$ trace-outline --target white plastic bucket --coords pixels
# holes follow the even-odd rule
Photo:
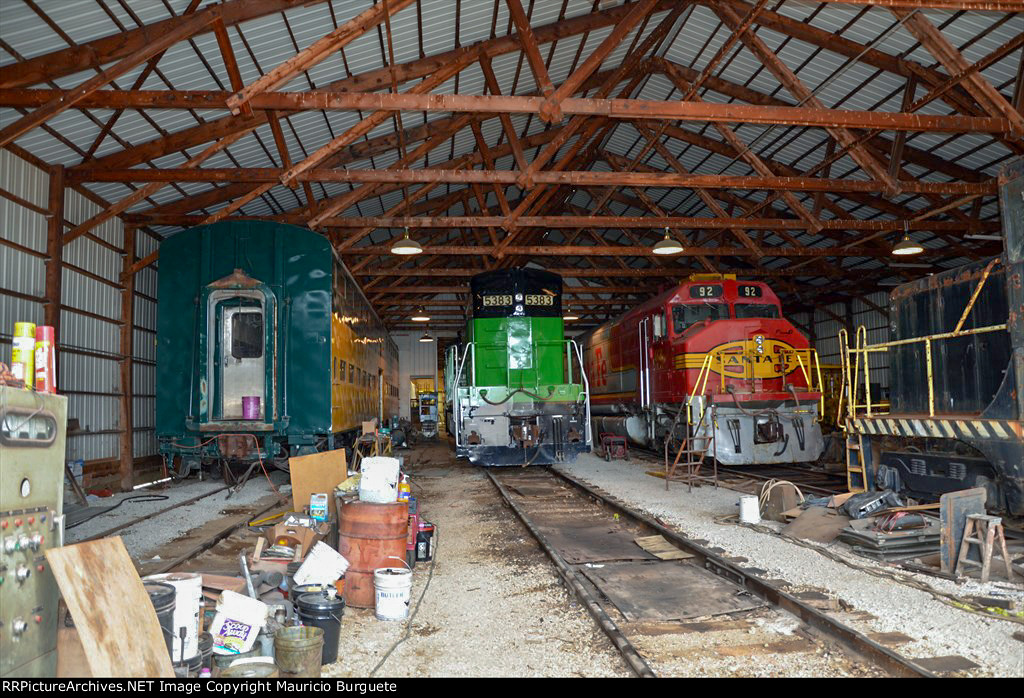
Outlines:
[[[758,497],[751,495],[744,495],[740,497],[739,504],[740,509],[739,516],[740,521],[744,523],[755,524],[760,523],[761,519],[759,511]]]
[[[200,618],[202,594],[202,575],[190,573],[168,573],[148,576],[144,579],[172,585],[176,590],[174,611],[172,618],[174,634],[173,641],[173,661],[187,660],[200,654],[199,641]],[[182,640],[179,634],[181,626],[187,628],[184,640],[184,653],[182,653]]]
[[[359,499],[366,502],[381,503],[391,503],[397,500],[397,492],[400,464],[398,459],[389,457],[369,457],[362,460],[359,488]]]
[[[376,618],[380,620],[403,620],[408,617],[411,598],[412,576],[412,569],[389,567],[376,569],[374,573],[375,600]]]

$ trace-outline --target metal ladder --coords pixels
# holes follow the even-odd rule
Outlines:
[[[718,475],[715,442],[715,426],[716,410],[714,406],[705,406],[699,419],[694,425],[687,419],[687,435],[680,445],[671,464],[668,463],[669,448],[667,439],[665,444],[664,473],[666,491],[671,481],[685,481],[688,486],[688,491],[692,491],[694,482],[709,481],[718,487]],[[709,451],[712,451],[713,476],[700,475],[700,470]],[[711,420],[709,427],[709,435],[701,436],[697,434],[710,410]],[[669,434],[674,434],[683,410],[681,405]],[[680,467],[685,467],[685,473],[676,474]]]

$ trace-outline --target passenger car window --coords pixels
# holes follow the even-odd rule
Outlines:
[[[728,307],[725,303],[706,303],[682,304],[674,305],[672,309],[673,329],[674,333],[680,334],[693,324],[700,323],[707,319],[712,321],[729,318]]]
[[[263,355],[263,314],[258,312],[239,312],[231,316],[231,356],[237,359],[258,358]]]
[[[771,304],[749,303],[750,304],[737,303],[734,308],[736,318],[779,318],[780,314],[778,306]]]

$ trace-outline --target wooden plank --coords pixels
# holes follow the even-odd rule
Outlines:
[[[839,515],[832,510],[821,507],[811,507],[781,530],[781,535],[824,543],[828,543],[834,540],[849,523],[851,519],[845,516]]]
[[[78,630],[91,674],[95,677],[159,677],[170,678],[174,676],[166,643],[154,609],[120,537],[114,537],[45,551],[46,557]]]
[[[675,560],[692,558],[694,555],[681,550],[673,545],[661,535],[654,535],[645,537],[638,537],[633,540],[643,549],[662,560]]]

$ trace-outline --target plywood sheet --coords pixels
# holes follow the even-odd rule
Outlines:
[[[47,550],[45,554],[79,634],[92,677],[161,677],[170,678],[174,676],[166,643],[155,611],[120,537],[113,537]]]
[[[733,613],[760,607],[764,603],[711,573],[690,563],[660,562],[627,562],[596,568],[580,568],[584,573],[629,621],[651,620],[666,621]]]
[[[326,493],[331,497],[336,486],[347,479],[347,466],[344,448],[290,458],[289,466],[292,490],[293,511],[302,512],[309,506],[311,495],[315,493]]]

